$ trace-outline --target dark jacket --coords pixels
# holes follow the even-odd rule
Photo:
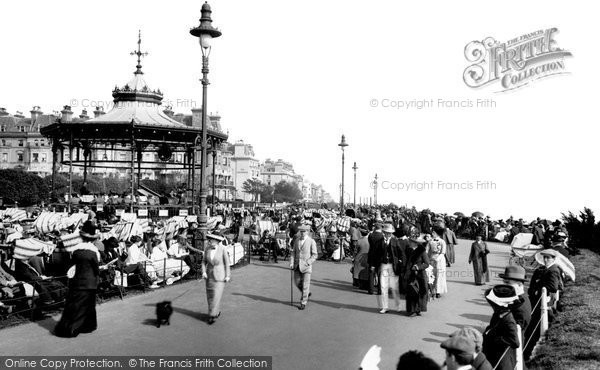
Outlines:
[[[429,265],[430,262],[425,249],[423,246],[419,246],[415,249],[407,248],[406,253],[406,261],[404,275],[403,277],[405,286],[408,286],[412,281],[416,280],[419,285],[419,295],[427,294],[428,288],[426,272],[425,271]],[[413,266],[417,266],[417,271],[413,273]]]
[[[516,353],[515,349],[519,347],[520,341],[518,334],[515,319],[510,311],[504,311],[500,312],[496,311],[493,315],[489,325],[484,332],[483,339],[482,351],[486,356],[491,365],[494,366],[500,362],[496,369],[501,370],[513,370],[516,364]],[[508,350],[504,356],[503,355],[508,347]]]
[[[396,237],[392,236],[389,241],[389,249],[388,249],[391,254],[388,258],[392,260],[387,263],[391,263],[395,274],[398,275],[403,271],[403,265],[406,258],[404,252],[400,247],[401,243]],[[385,243],[385,238],[381,239],[377,239],[374,243],[374,252],[370,253],[370,257],[369,264],[374,266],[378,266],[384,262],[385,252],[388,247]],[[371,245],[369,251],[371,251]]]
[[[521,326],[522,333],[524,333],[531,319],[531,313],[532,309],[530,301],[528,297],[524,294],[519,296],[519,300],[511,305],[509,306],[515,320],[517,324]]]
[[[556,293],[559,289],[561,285],[561,272],[559,267],[555,264],[548,268],[541,266],[535,270],[531,279],[528,291],[530,301],[535,305],[541,295],[541,290],[544,286],[547,290],[548,294]]]
[[[368,262],[370,266],[374,266],[378,268],[379,266],[378,260],[377,256],[381,253],[380,249],[384,238],[384,234],[379,230],[375,231],[368,235],[369,249],[368,258]]]
[[[96,252],[89,250],[75,250],[72,255],[72,260],[76,267],[75,276],[69,280],[69,288],[76,290],[93,290],[97,289],[99,278],[98,258]]]
[[[447,245],[451,244],[453,245],[457,245],[458,243],[455,233],[449,228],[446,228],[442,236]]]

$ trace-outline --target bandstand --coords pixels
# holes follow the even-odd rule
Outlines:
[[[72,182],[73,166],[83,167],[84,182],[90,168],[115,169],[130,173],[131,194],[135,195],[141,180],[142,170],[148,170],[165,172],[172,171],[180,171],[187,172],[187,182],[192,198],[191,213],[196,214],[196,183],[203,183],[196,180],[196,170],[201,168],[200,159],[202,128],[181,123],[169,117],[161,107],[163,95],[160,89],[152,90],[145,81],[140,58],[148,54],[141,52],[141,37],[139,37],[137,50],[130,54],[137,55],[137,63],[133,78],[121,88],[117,87],[111,92],[115,102],[113,108],[105,114],[83,122],[72,122],[70,108],[66,105],[62,116],[56,122],[41,129],[41,133],[52,141],[53,164],[52,169],[52,194],[54,195],[54,182],[58,162],[69,167],[69,191],[72,195]],[[215,147],[228,139],[226,134],[208,125],[206,132],[208,147]],[[108,158],[97,154],[106,152],[119,153],[128,153],[124,156]],[[172,160],[177,153],[183,153],[183,159],[180,163]],[[134,204],[133,200],[130,207],[133,212]],[[152,154],[145,157],[145,153]],[[64,153],[69,153],[67,158]]]

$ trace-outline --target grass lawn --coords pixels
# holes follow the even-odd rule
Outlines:
[[[576,283],[571,282],[566,285],[564,293],[561,297],[562,311],[558,313],[557,320],[548,329],[546,342],[537,348],[537,355],[528,364],[528,369],[600,369],[600,255],[588,250],[581,250],[581,254],[570,259],[576,268]]]

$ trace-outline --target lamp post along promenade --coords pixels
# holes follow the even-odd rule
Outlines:
[[[207,115],[207,87],[209,83],[208,79],[209,67],[209,57],[211,49],[211,39],[221,36],[222,32],[212,26],[211,9],[209,4],[206,2],[202,5],[201,12],[200,25],[190,30],[190,34],[199,38],[202,54],[202,116],[201,123],[202,127],[201,134],[201,154],[200,173],[201,177],[200,182],[200,208],[198,217],[201,247],[204,248],[206,239],[207,229],[207,192],[206,175],[205,171],[207,160],[207,121],[206,123]]]

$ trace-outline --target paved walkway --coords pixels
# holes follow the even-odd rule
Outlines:
[[[250,265],[233,271],[233,281],[226,288],[221,319],[211,326],[207,324],[207,306],[204,281],[193,281],[150,292],[146,294],[106,303],[97,307],[99,329],[91,334],[83,334],[74,339],[57,338],[50,333],[60,316],[0,331],[0,355],[234,355],[273,356],[274,369],[356,369],[370,346],[376,344],[382,347],[380,369],[393,369],[402,353],[412,349],[418,349],[442,364],[445,352],[438,346],[451,332],[466,325],[484,328],[491,316],[491,309],[481,295],[485,287],[474,285],[472,266],[467,264],[470,241],[460,240],[456,250],[457,263],[448,269],[448,295],[429,303],[429,311],[421,317],[410,318],[396,313],[378,314],[377,298],[351,287],[350,263],[315,262],[311,288],[313,295],[305,311],[290,306],[290,273],[287,262],[276,264],[255,261]],[[494,284],[499,282],[497,276],[508,262],[509,246],[488,242],[492,253],[488,256]],[[155,302],[173,300],[174,312],[170,326],[154,327]],[[295,306],[300,292],[294,290]]]

